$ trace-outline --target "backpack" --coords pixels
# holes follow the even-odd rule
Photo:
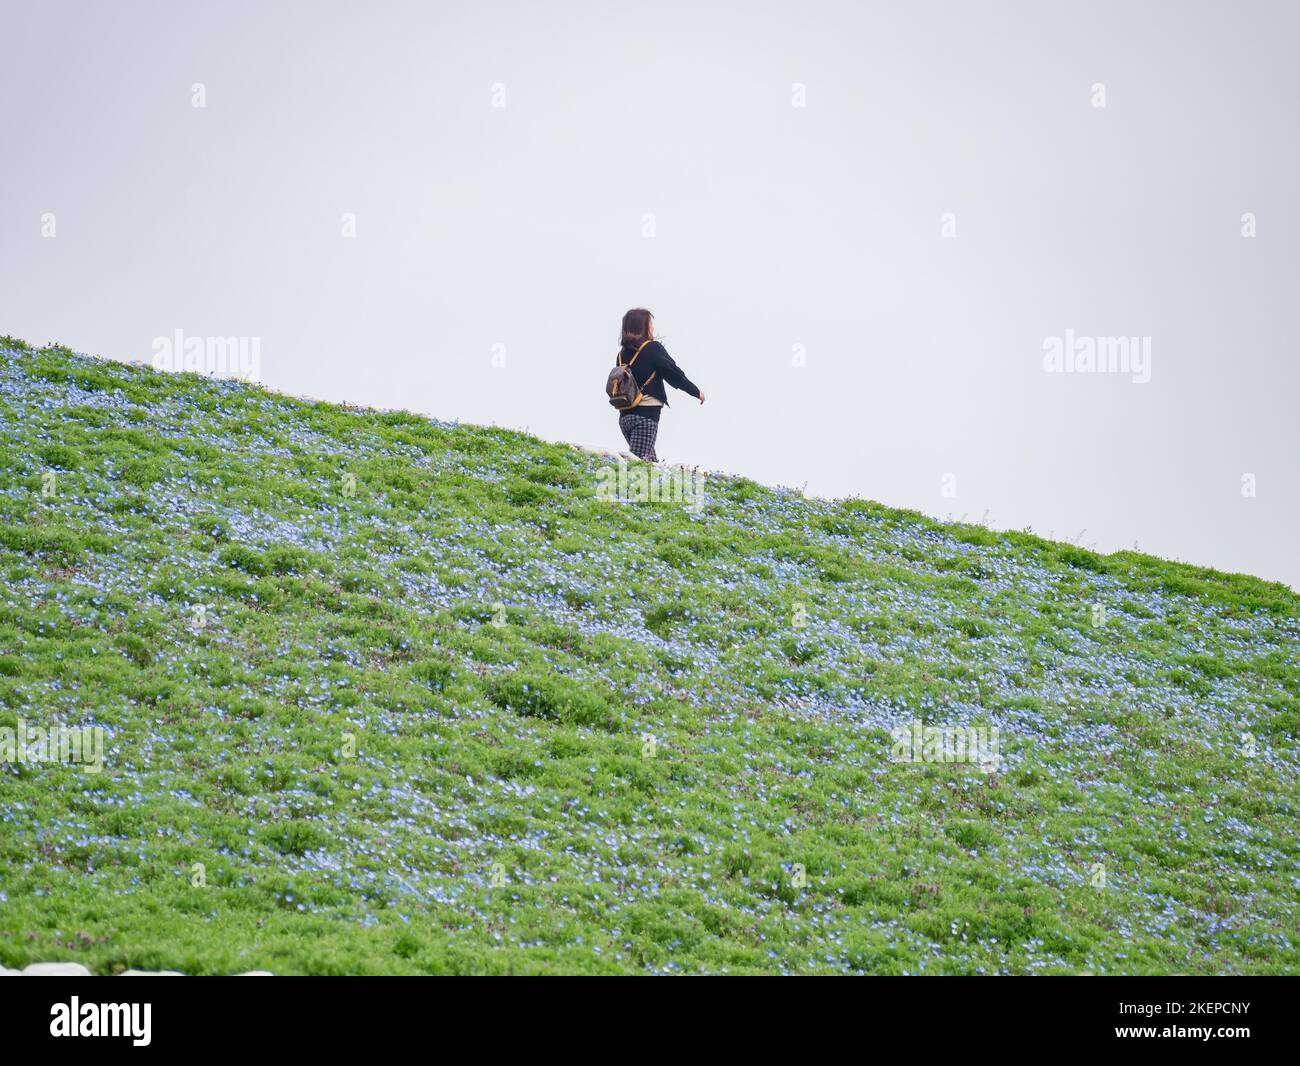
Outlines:
[[[622,363],[621,350],[616,354],[616,365],[608,374],[605,391],[611,405],[619,411],[628,411],[636,407],[644,397],[643,389],[656,375],[657,371],[651,373],[642,386],[638,386],[630,368],[645,347],[651,342],[647,340],[638,349],[626,365]]]

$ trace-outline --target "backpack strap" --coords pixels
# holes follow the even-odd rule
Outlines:
[[[632,357],[626,365],[630,368],[641,352],[652,340],[648,339],[640,345]],[[616,354],[616,365],[623,366],[621,354],[622,348]]]

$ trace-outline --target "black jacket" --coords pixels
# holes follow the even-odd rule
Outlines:
[[[660,342],[652,341],[641,350],[631,368],[638,385],[646,395],[657,399],[667,407],[668,404],[664,382],[698,399],[699,388],[687,378]],[[622,347],[617,360],[626,366],[636,352],[635,348]],[[652,373],[656,374],[647,387],[645,383]]]

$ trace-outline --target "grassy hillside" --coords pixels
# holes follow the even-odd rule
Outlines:
[[[0,363],[0,727],[102,726],[108,739],[103,768],[15,759],[0,766],[0,965],[71,958],[103,974],[129,967],[204,972],[795,972],[972,973],[1299,972],[1296,726],[1300,725],[1300,599],[1281,586],[1122,552],[1105,557],[1030,536],[941,524],[865,501],[816,502],[737,478],[710,477],[702,507],[600,499],[601,458],[511,432],[293,400],[247,386],[114,364],[3,339]],[[891,730],[912,724],[998,728],[998,764],[897,761]]]

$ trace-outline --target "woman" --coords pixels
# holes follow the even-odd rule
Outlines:
[[[618,362],[629,367],[644,397],[635,407],[620,414],[619,425],[631,451],[636,457],[649,462],[658,462],[655,447],[661,411],[668,403],[664,382],[704,402],[705,396],[684,374],[661,343],[655,340],[653,315],[646,309],[636,308],[623,315]]]

